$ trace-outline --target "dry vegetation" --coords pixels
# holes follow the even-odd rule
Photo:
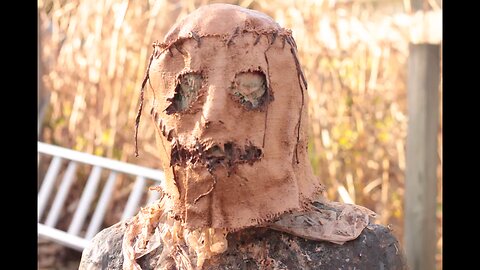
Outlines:
[[[241,1],[223,1],[259,10],[270,15],[283,26],[292,29],[299,49],[301,62],[309,84],[310,141],[309,146],[310,157],[316,173],[328,188],[328,198],[364,205],[380,214],[379,223],[391,224],[397,237],[403,239],[403,207],[406,133],[407,129],[406,84],[406,67],[409,43],[406,26],[394,15],[404,13],[404,1],[289,1],[245,0]],[[40,101],[50,98],[42,123],[41,140],[81,151],[151,167],[159,167],[152,126],[147,120],[141,123],[139,135],[139,158],[134,157],[134,120],[138,104],[139,92],[153,41],[162,39],[169,27],[178,19],[203,4],[218,1],[133,1],[107,0],[59,1],[39,1],[41,86]],[[442,173],[439,165],[438,213],[439,235],[437,262],[441,262],[441,187]],[[441,166],[441,131],[440,127],[439,136],[439,163]],[[125,200],[125,194],[117,194],[113,200]],[[435,1],[428,1],[430,8],[439,8]],[[113,225],[107,220],[105,226]]]

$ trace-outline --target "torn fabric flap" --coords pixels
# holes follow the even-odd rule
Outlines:
[[[346,204],[335,202],[314,202],[309,210],[290,213],[283,215],[276,221],[267,225],[267,227],[292,234],[306,239],[315,240],[327,241],[338,244],[342,244],[348,241],[356,239],[367,225],[375,219],[376,215],[373,211],[361,206],[350,204]]]

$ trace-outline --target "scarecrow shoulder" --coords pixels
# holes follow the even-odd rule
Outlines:
[[[80,263],[79,270],[96,269],[122,269],[123,264],[122,243],[123,236],[127,227],[125,222],[120,222],[99,232],[92,240],[89,245],[84,249]]]
[[[309,240],[286,233],[266,228],[253,227],[229,234],[228,239],[229,245],[227,251],[205,262],[203,269],[323,269],[327,267],[331,269],[406,269],[406,262],[398,241],[387,227],[376,224],[369,224],[356,239],[340,245],[322,241]],[[89,246],[84,251],[79,269],[122,269],[123,257],[121,251],[123,234],[126,228],[125,223],[117,223],[96,235]],[[161,251],[161,247],[139,259],[138,262],[143,269],[153,269],[158,261]]]
[[[214,258],[205,265],[204,269],[258,269],[327,269],[375,269],[406,269],[406,264],[403,253],[398,242],[389,229],[381,225],[369,224],[355,240],[349,241],[341,245],[323,241],[308,240],[291,234],[263,228],[252,228],[229,235],[229,247],[226,252]]]

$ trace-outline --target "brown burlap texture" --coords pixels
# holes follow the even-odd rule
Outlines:
[[[128,224],[123,240],[124,269],[141,269],[136,260],[158,248],[162,247],[162,255],[155,269],[164,269],[171,259],[179,269],[201,269],[205,261],[227,249],[226,233],[255,225],[274,229],[312,240],[322,240],[340,244],[356,238],[376,214],[368,209],[354,205],[329,202],[322,195],[324,188],[313,174],[307,154],[307,85],[297,57],[297,49],[290,31],[282,28],[268,16],[258,12],[227,4],[213,4],[198,9],[173,26],[161,44],[156,42],[142,87],[141,103],[137,120],[137,132],[144,101],[144,95],[157,130],[157,141],[166,178],[159,190],[162,194],[161,199],[142,209]]]
[[[296,46],[290,31],[282,28],[268,16],[259,12],[231,5],[216,4],[199,8],[173,26],[162,43],[155,43],[148,74],[147,101],[152,107],[151,114],[158,130],[157,139],[166,179],[163,189],[174,204],[175,215],[189,228],[207,227],[234,230],[262,223],[287,211],[300,210],[312,200],[323,201],[321,194],[323,187],[313,174],[307,154],[307,85],[297,57]]]

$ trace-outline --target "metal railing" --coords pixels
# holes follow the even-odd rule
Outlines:
[[[82,251],[93,237],[102,229],[101,225],[105,217],[108,205],[115,187],[115,183],[119,174],[132,175],[136,177],[120,220],[128,219],[138,212],[141,200],[146,192],[148,179],[152,180],[158,184],[164,181],[164,173],[161,171],[80,152],[40,142],[38,142],[39,163],[44,156],[52,156],[38,193],[38,236],[51,240],[74,249]],[[91,165],[91,169],[67,231],[56,228],[62,211],[66,206],[66,199],[76,179],[76,173],[79,165]],[[147,204],[156,200],[160,197],[158,192],[148,192]],[[107,171],[108,175],[102,190],[98,190],[101,179],[102,171]],[[90,211],[94,211],[91,218],[87,220],[87,216]],[[44,222],[40,222],[44,214],[47,214]],[[58,177],[63,174],[60,183]],[[49,200],[55,195],[50,205]],[[96,204],[92,204],[96,198]],[[86,230],[81,230],[86,226]]]

